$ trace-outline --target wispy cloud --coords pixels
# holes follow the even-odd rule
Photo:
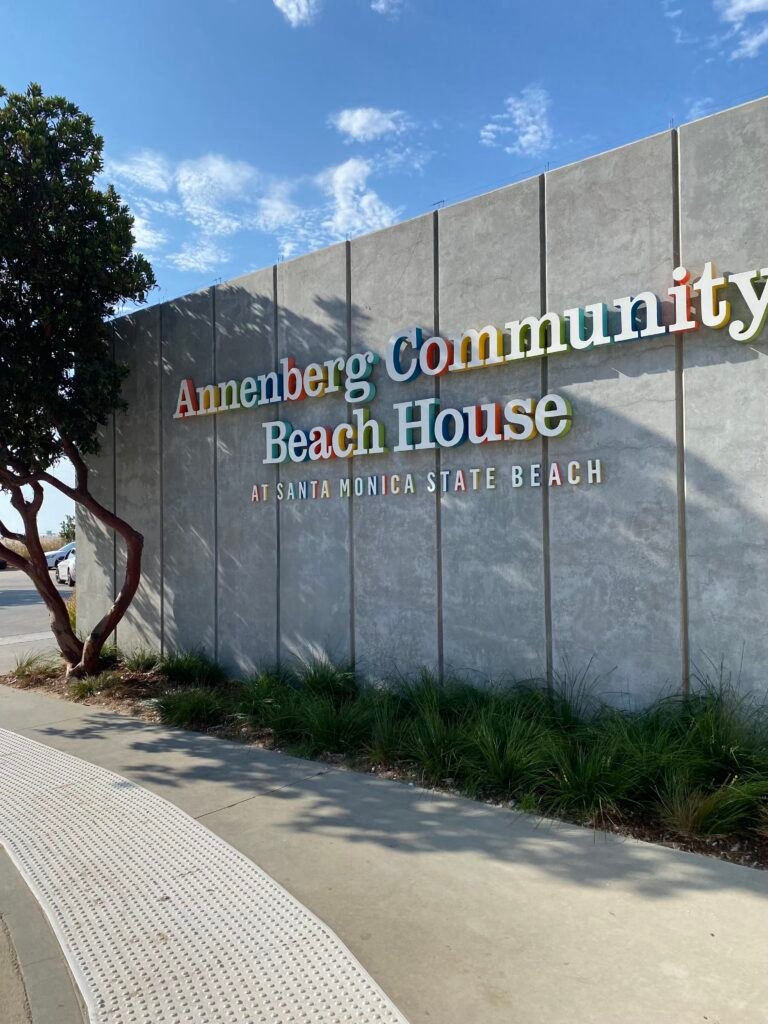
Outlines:
[[[240,230],[244,225],[243,215],[232,204],[239,205],[245,196],[255,189],[259,176],[253,167],[243,161],[232,161],[221,155],[211,154],[195,160],[184,161],[178,166],[175,177],[176,185],[183,211],[189,221],[207,235],[228,235]]]
[[[758,20],[753,16],[768,13],[768,0],[715,0],[714,6],[722,21],[730,27],[723,40],[728,41],[733,47],[730,52],[731,59],[756,58],[768,42],[768,20]]]
[[[183,243],[179,250],[167,256],[166,261],[177,270],[203,273],[211,271],[226,262],[227,253],[208,238],[199,238]]]
[[[209,154],[174,165],[160,154],[146,151],[122,161],[111,160],[108,165],[111,176],[134,212],[134,231],[137,247],[158,262],[182,271],[205,273],[224,266],[230,258],[235,235],[257,231],[275,238],[280,256],[286,257],[392,224],[401,212],[385,201],[371,183],[374,175],[421,169],[431,154],[399,144],[377,154],[375,160],[355,157],[325,169],[319,174],[292,179],[272,179],[247,162],[231,160],[220,154]],[[164,168],[163,176],[136,173],[137,164]]]
[[[740,32],[737,45],[731,55],[732,59],[751,58],[757,57],[763,47],[768,43],[768,23],[764,23],[761,28],[752,31],[745,29]]]
[[[723,21],[740,25],[752,14],[768,12],[768,0],[715,0],[715,7]]]
[[[173,179],[171,164],[161,155],[151,150],[143,150],[123,161],[109,160],[105,161],[105,174],[110,177],[114,177],[152,192],[166,192],[170,189]]]
[[[505,152],[516,155],[539,156],[552,148],[554,137],[549,119],[550,97],[546,90],[535,84],[523,89],[519,94],[510,96],[506,100],[504,113],[495,115],[480,130],[480,140],[482,144],[493,147],[504,145]]]
[[[371,9],[377,13],[395,19],[400,16],[403,6],[404,0],[371,0]]]
[[[384,136],[401,134],[413,125],[404,111],[386,111],[373,107],[345,108],[329,118],[330,124],[346,137],[347,142],[366,142],[378,139]]]
[[[695,120],[704,117],[713,112],[714,108],[714,101],[712,97],[702,97],[702,98],[687,101],[688,105],[685,115],[685,120]]]
[[[683,9],[676,5],[674,0],[662,0],[662,8],[664,16],[670,19],[674,19],[680,17],[683,13]]]
[[[133,231],[136,247],[146,255],[152,257],[163,248],[167,240],[167,236],[165,232],[152,226],[147,218],[137,212],[134,216],[134,224]]]
[[[314,21],[320,10],[320,0],[273,0],[274,5],[283,15],[292,27],[307,25]]]
[[[330,201],[330,209],[327,216],[323,221],[323,226],[331,238],[342,239],[389,226],[397,219],[398,211],[384,202],[381,198],[368,184],[373,168],[370,161],[355,157],[325,171],[316,179]]]

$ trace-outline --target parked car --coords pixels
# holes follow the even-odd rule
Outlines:
[[[70,586],[74,586],[76,582],[76,551],[73,545],[71,552],[67,558],[59,561],[56,565],[54,570],[55,578],[58,583],[65,583]]]
[[[75,542],[69,542],[58,549],[46,553],[46,560],[49,569],[54,569],[61,561],[66,560],[75,547]]]

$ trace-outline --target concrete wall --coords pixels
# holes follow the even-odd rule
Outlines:
[[[572,401],[575,426],[565,438],[384,455],[369,459],[263,466],[265,419],[282,418],[299,427],[346,420],[350,410],[341,396],[178,421],[171,418],[181,378],[191,376],[200,384],[266,372],[289,354],[301,365],[368,349],[384,356],[391,333],[417,327],[451,336],[458,330],[651,290],[664,297],[680,261],[698,275],[708,258],[729,272],[767,265],[768,218],[761,192],[768,168],[768,100],[762,100],[388,229],[133,315],[116,323],[115,350],[134,370],[125,388],[130,410],[106,428],[104,450],[92,464],[99,495],[145,532],[145,578],[137,603],[117,632],[120,643],[205,648],[235,671],[322,654],[353,662],[370,677],[427,668],[476,680],[573,675],[587,669],[616,703],[644,701],[686,685],[692,670],[706,671],[723,659],[744,687],[765,689],[768,616],[765,452],[768,448],[766,332],[755,344],[740,346],[723,331],[628,342],[500,367],[395,385],[379,365],[370,413],[385,424],[390,450],[397,430],[393,402],[437,395],[445,408],[557,392]],[[600,486],[514,487],[500,470],[496,489],[466,494],[430,493],[422,483],[429,471],[542,464],[601,458],[605,480]],[[277,483],[411,472],[421,481],[414,495],[285,502],[274,501]],[[112,537],[79,519],[80,621],[94,621],[123,566]],[[251,487],[267,483],[271,499],[251,504]]]

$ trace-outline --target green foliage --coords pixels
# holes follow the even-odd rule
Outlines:
[[[193,685],[214,687],[225,683],[227,678],[223,668],[201,651],[179,651],[160,658],[158,666],[159,670],[170,682],[182,685]]]
[[[547,727],[544,723],[523,713],[523,709],[515,706],[514,700],[484,709],[470,726],[462,757],[461,774],[467,791],[476,796],[502,796],[506,798],[537,785],[546,769],[550,746]]]
[[[143,673],[151,672],[158,668],[161,658],[159,653],[144,645],[137,645],[130,653],[124,656],[123,662],[126,668],[132,672]]]
[[[100,659],[102,666],[111,667],[115,666],[122,658],[121,652],[116,642],[112,640],[103,645],[100,655]]]
[[[106,670],[95,676],[70,681],[67,688],[70,697],[75,701],[83,700],[98,694],[119,691],[123,685],[123,680],[119,673]]]
[[[307,755],[326,753],[353,753],[360,750],[368,736],[370,725],[369,707],[362,701],[349,701],[340,703],[329,696],[310,695],[296,707],[296,723],[300,732],[299,749]]]
[[[443,684],[425,671],[417,679],[379,687],[361,686],[348,668],[323,661],[301,666],[296,673],[270,669],[245,682],[215,689],[201,683],[199,656],[178,655],[171,659],[177,683],[198,683],[195,690],[175,689],[158,702],[163,720],[196,729],[237,719],[272,734],[277,743],[309,756],[324,754],[346,755],[420,774],[428,784],[452,786],[472,796],[514,802],[519,809],[584,822],[641,818],[689,837],[757,833],[768,836],[768,722],[764,708],[742,697],[729,685],[700,682],[689,698],[662,698],[646,709],[630,714],[606,706],[594,697],[583,675],[557,681],[550,691],[531,682],[481,689],[452,679]]]
[[[391,766],[404,756],[405,741],[404,703],[398,693],[381,692],[371,692],[366,696],[369,709],[370,732],[368,740],[364,748],[365,755],[375,764]]]
[[[350,666],[342,665],[336,665],[326,658],[318,657],[307,661],[302,664],[298,672],[298,677],[301,687],[309,693],[318,697],[327,697],[338,705],[355,698],[358,693],[358,684],[354,673]]]
[[[708,792],[698,788],[693,788],[685,776],[671,776],[666,781],[659,795],[659,816],[663,823],[672,830],[684,836],[727,836],[743,830],[754,822],[758,828],[765,811],[765,800],[768,796],[768,778],[759,777],[736,780]]]
[[[101,190],[96,182],[103,169],[103,139],[95,133],[92,119],[61,96],[45,96],[39,86],[33,84],[23,93],[8,93],[0,87],[0,349],[4,355],[0,380],[0,439],[6,466],[41,473],[63,456],[65,440],[85,454],[98,450],[98,428],[121,403],[120,392],[125,368],[112,360],[109,321],[124,301],[143,302],[155,281],[147,259],[133,252],[133,216],[112,187]]]
[[[270,729],[294,740],[298,736],[299,728],[294,713],[297,697],[296,691],[290,684],[290,678],[276,669],[270,669],[262,672],[252,679],[241,684],[235,707],[236,714],[257,729]]]
[[[59,533],[62,545],[75,541],[76,529],[74,515],[67,515],[63,521],[60,528]]]
[[[31,653],[17,657],[12,673],[19,682],[31,687],[37,684],[41,684],[60,675],[62,671],[62,665],[60,659],[54,655],[37,653]]]
[[[231,713],[231,708],[226,696],[211,688],[200,686],[169,691],[157,699],[157,708],[164,723],[184,728],[204,729],[223,724]]]

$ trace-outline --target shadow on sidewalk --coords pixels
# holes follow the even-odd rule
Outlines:
[[[599,889],[619,883],[650,899],[662,899],[697,891],[740,890],[768,896],[768,874],[699,855],[673,851],[613,835],[551,821],[465,799],[432,792],[413,786],[195,733],[170,730],[121,716],[97,713],[81,725],[40,727],[35,735],[65,743],[56,745],[67,751],[69,741],[79,743],[77,754],[90,760],[81,742],[93,740],[92,760],[98,760],[98,743],[115,739],[126,752],[125,762],[111,768],[175,801],[172,790],[193,789],[196,784],[221,784],[229,790],[219,809],[235,806],[258,796],[296,802],[295,813],[280,827],[291,833],[313,833],[355,844],[371,844],[407,854],[477,855],[508,865],[518,864],[579,885]],[[200,814],[203,823],[217,811]]]

